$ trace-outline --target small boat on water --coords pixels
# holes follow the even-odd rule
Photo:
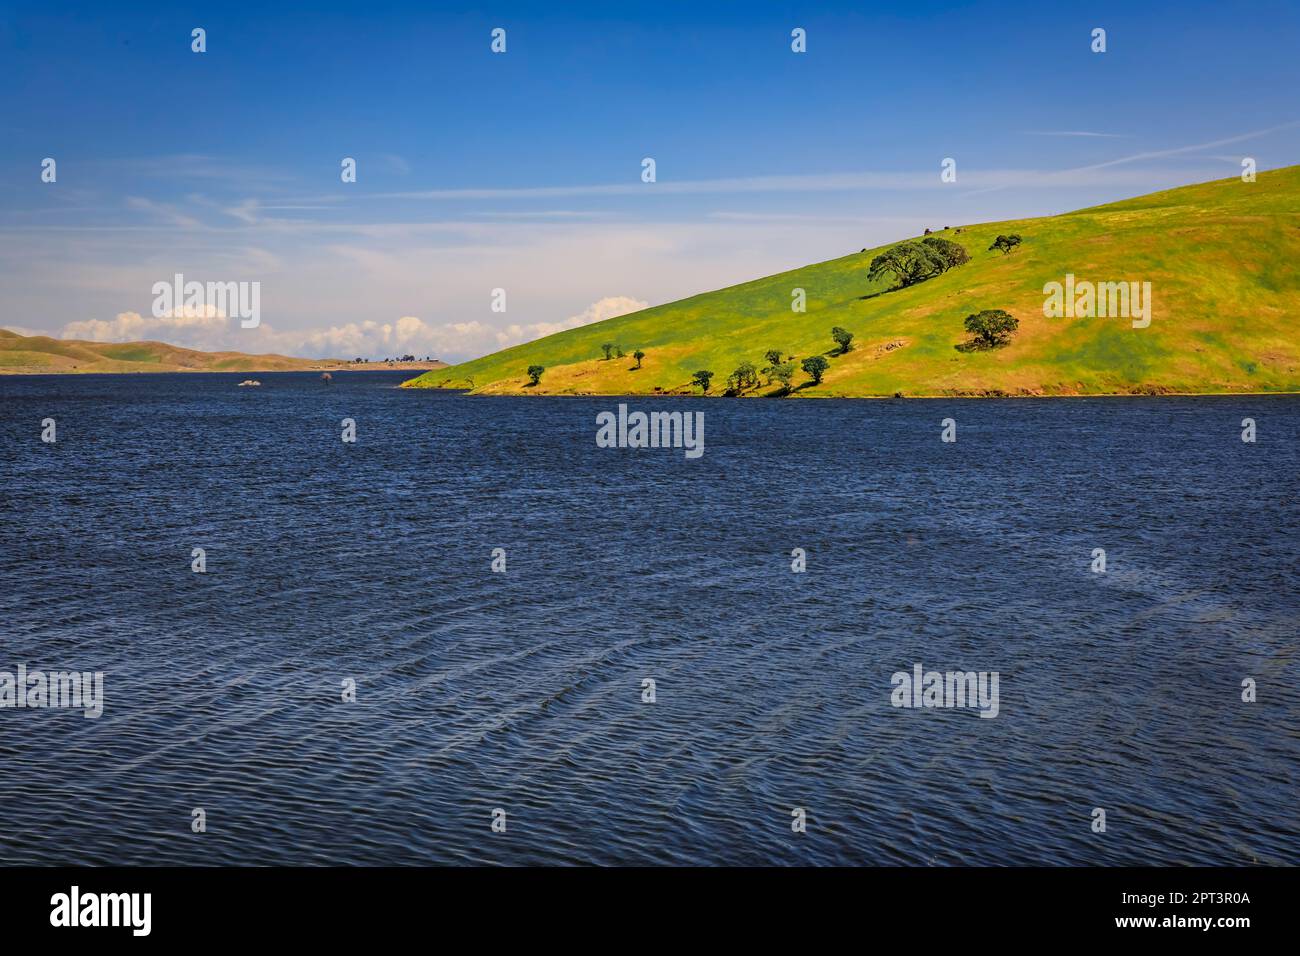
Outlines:
[[[238,387],[253,386],[259,386],[261,385],[260,381],[248,379],[239,383]]]

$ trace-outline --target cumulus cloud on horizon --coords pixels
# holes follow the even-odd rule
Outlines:
[[[593,303],[580,313],[558,322],[539,322],[521,325],[512,324],[496,332],[497,345],[502,348],[530,341],[560,332],[642,310],[648,307],[647,302],[624,296],[604,297]]]
[[[649,303],[626,296],[611,296],[598,300],[579,313],[555,322],[514,323],[501,328],[476,321],[431,324],[416,316],[403,316],[392,322],[361,321],[315,329],[278,331],[266,322],[254,329],[241,329],[240,322],[211,309],[189,309],[157,317],[131,312],[118,313],[112,320],[93,319],[66,323],[59,337],[100,342],[123,342],[153,339],[188,348],[206,351],[272,352],[308,358],[380,358],[408,354],[460,361],[559,332],[644,309]]]

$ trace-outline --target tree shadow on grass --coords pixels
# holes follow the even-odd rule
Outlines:
[[[967,353],[992,351],[997,349],[1006,347],[1011,342],[1005,341],[992,344],[980,339],[972,339],[965,342],[955,345],[954,349],[960,352]]]

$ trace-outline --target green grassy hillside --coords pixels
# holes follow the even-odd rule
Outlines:
[[[412,379],[410,387],[468,387],[482,393],[553,394],[699,394],[689,381],[698,368],[715,372],[713,394],[721,394],[727,376],[744,360],[762,368],[764,351],[776,348],[799,359],[826,354],[831,364],[822,384],[814,387],[805,373],[796,371],[794,396],[816,397],[1038,394],[1190,393],[1300,391],[1300,166],[1260,173],[1254,184],[1236,178],[1162,192],[1052,217],[967,226],[937,233],[965,246],[972,261],[910,288],[889,291],[892,281],[868,282],[868,265],[880,247],[553,335]],[[1126,318],[1045,318],[1044,283],[1063,282],[1068,272],[1079,280],[1151,282],[1153,306],[1150,327],[1138,329]],[[1019,319],[1019,330],[1007,346],[989,351],[962,351],[965,316],[986,309],[1004,309]],[[841,326],[856,334],[853,351],[832,356],[831,327]],[[1024,244],[1009,255],[987,250],[996,235],[1018,232]],[[806,313],[792,312],[792,289],[806,290]],[[528,387],[527,367],[546,366],[539,386]],[[620,346],[626,358],[603,360],[603,343]],[[631,355],[637,348],[647,353],[639,371]],[[776,394],[777,386],[761,386],[748,394]]]

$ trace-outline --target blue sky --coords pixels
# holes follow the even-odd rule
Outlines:
[[[0,13],[0,324],[21,330],[106,339],[155,338],[201,347],[339,355],[434,354],[458,360],[560,328],[858,250],[936,226],[1046,214],[1237,173],[1245,155],[1267,170],[1300,158],[1300,4],[1244,4],[847,4],[236,4],[216,4],[2,4]],[[263,327],[249,331],[219,317],[153,318],[151,286],[179,272],[195,280],[261,282]],[[340,182],[341,158],[357,159],[357,183]],[[207,53],[190,52],[191,28],[207,30]],[[42,158],[57,159],[57,183],[40,182]],[[492,28],[506,29],[507,53],[489,51]],[[657,183],[640,182],[642,158],[656,159]],[[1090,51],[1092,28],[1107,30],[1107,52]],[[944,157],[957,160],[957,182],[939,181]],[[507,289],[507,312],[490,311],[492,289]],[[807,30],[807,53],[790,51],[793,28]]]

